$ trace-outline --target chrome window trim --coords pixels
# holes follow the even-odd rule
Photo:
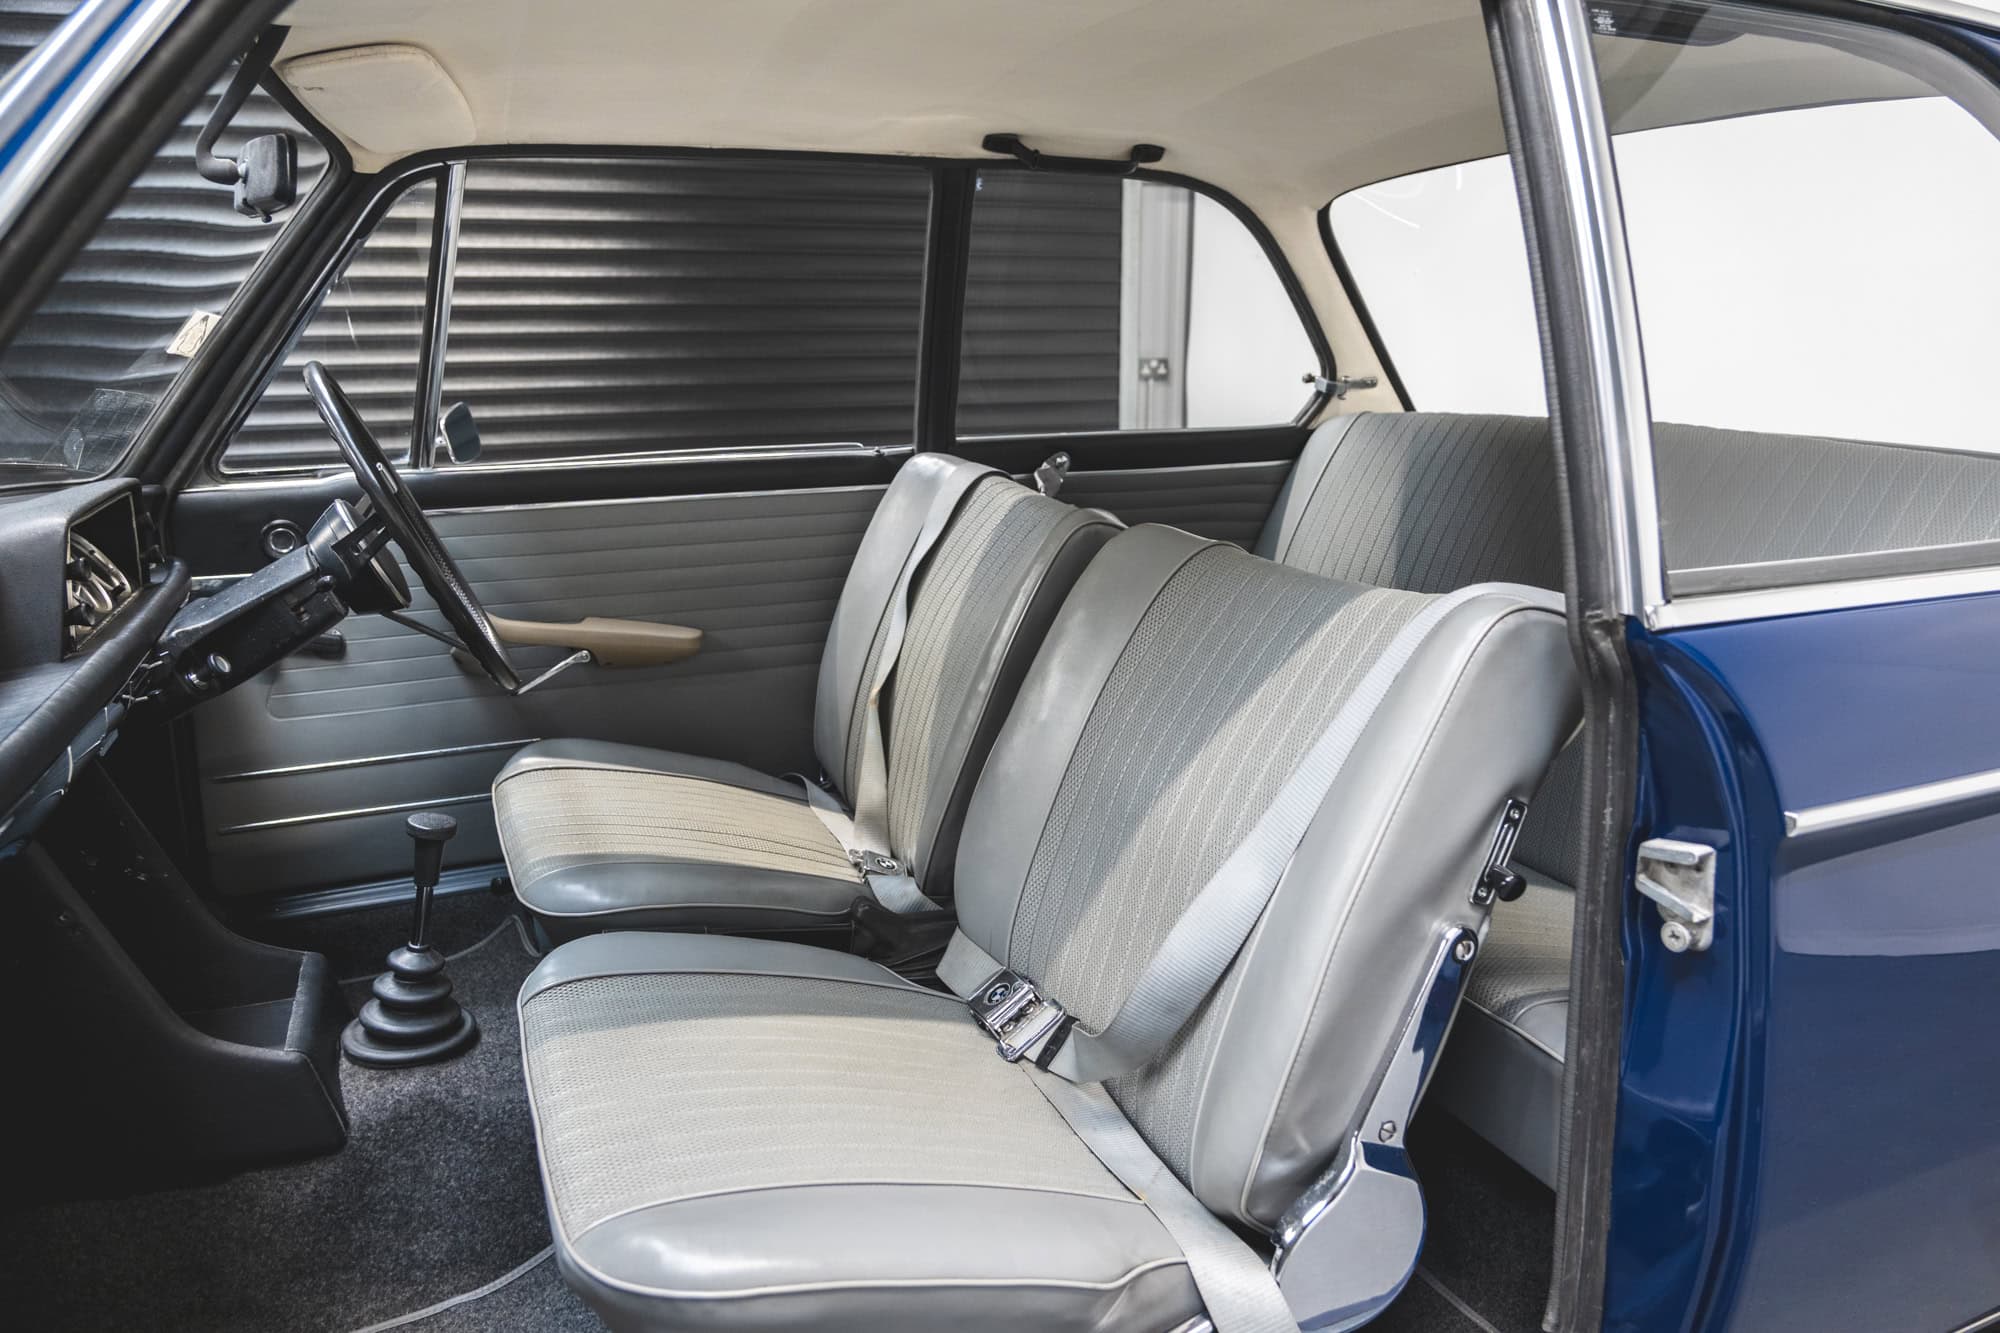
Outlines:
[[[428,327],[420,356],[422,382],[417,386],[411,464],[423,470],[435,466],[442,411],[442,398],[467,168],[463,160],[449,164],[435,200],[427,296]]]
[[[1568,227],[1585,252],[1580,284],[1584,305],[1581,331],[1590,362],[1607,482],[1612,604],[1623,614],[1640,615],[1667,601],[1653,459],[1650,412],[1634,287],[1609,132],[1583,0],[1551,0],[1527,7],[1539,67],[1556,82],[1552,92],[1554,149],[1564,183],[1563,200]]]
[[[2000,566],[1965,570],[1944,570],[1871,579],[1859,579],[1684,598],[1647,608],[1642,621],[1649,630],[1663,631],[1830,611],[1943,599],[2000,591]]]
[[[1870,7],[1894,12],[1915,13],[1962,23],[2000,34],[2000,10],[1963,3],[1958,0],[1860,0]]]
[[[55,166],[80,137],[85,126],[187,6],[188,0],[89,0],[76,11],[0,85],[0,142],[19,142],[0,176],[0,234],[11,228]]]
[[[735,464],[796,459],[885,459],[906,457],[916,452],[915,444],[870,446],[852,442],[776,445],[742,449],[697,447],[684,449],[509,463],[477,464],[419,469],[429,475],[471,475],[482,476],[545,472],[556,468],[564,471],[707,463]],[[184,493],[293,488],[302,481],[346,475],[346,468],[324,464],[309,468],[268,468],[222,472],[201,486],[185,488]]]

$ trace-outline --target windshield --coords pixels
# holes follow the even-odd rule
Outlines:
[[[227,72],[194,106],[0,354],[0,485],[78,481],[101,475],[119,462],[295,209],[269,222],[235,212],[231,189],[201,178],[194,167],[195,140],[231,77]],[[298,143],[298,196],[302,203],[326,172],[328,154],[271,97],[255,90],[218,141],[217,152],[233,156],[249,137],[285,131]]]

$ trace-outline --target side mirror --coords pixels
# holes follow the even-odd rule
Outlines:
[[[437,443],[456,465],[470,463],[478,459],[482,451],[481,439],[469,405],[462,401],[451,404],[440,419]]]

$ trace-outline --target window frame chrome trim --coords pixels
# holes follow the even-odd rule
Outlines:
[[[1563,113],[1553,117],[1554,150],[1565,186],[1563,194],[1568,226],[1588,253],[1580,271],[1584,342],[1590,362],[1607,481],[1611,601],[1620,613],[1638,616],[1667,601],[1653,457],[1650,409],[1633,279],[1609,129],[1591,47],[1589,27],[1582,0],[1549,0],[1529,7],[1533,39],[1542,69],[1554,79],[1552,102]]]
[[[1870,579],[1859,579],[1684,598],[1648,608],[1642,621],[1648,630],[1665,631],[1841,610],[1921,602],[2000,592],[2000,566],[1962,570],[1940,570]]]
[[[434,468],[442,413],[442,393],[456,274],[456,263],[467,169],[465,161],[451,161],[437,187],[428,260],[425,322],[412,431],[410,465],[420,470]]]
[[[0,173],[0,234],[9,230],[93,117],[187,7],[189,0],[89,0],[72,14],[0,84],[0,142],[20,141]]]

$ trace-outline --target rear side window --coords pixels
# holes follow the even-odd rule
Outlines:
[[[1183,187],[1157,182],[993,169],[978,174],[968,262],[957,423],[959,436],[1256,425],[1289,422],[1306,403],[1317,358],[1282,281],[1255,236],[1221,203]]]

